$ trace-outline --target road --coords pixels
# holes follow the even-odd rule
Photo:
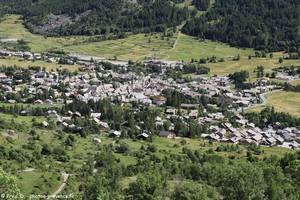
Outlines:
[[[271,91],[264,93],[260,94],[260,97],[262,101],[262,103],[258,104],[254,104],[249,106],[244,109],[247,110],[263,106],[266,106],[267,105],[267,101],[266,96],[269,94],[277,92],[282,91],[282,89],[279,89]]]

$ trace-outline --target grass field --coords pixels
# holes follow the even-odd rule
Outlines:
[[[11,66],[24,67],[26,68],[32,66],[38,66],[43,67],[47,70],[49,71],[57,69],[68,69],[69,71],[73,71],[77,70],[82,66],[78,65],[62,65],[54,63],[47,63],[49,62],[39,60],[35,61],[30,61],[22,59],[15,57],[8,57],[6,58],[0,58],[0,66],[4,65],[7,66]]]
[[[254,54],[254,51],[250,49],[241,49],[233,47],[231,47],[228,45],[223,43],[217,42],[213,42],[208,40],[204,41],[201,41],[193,37],[185,35],[186,34],[179,33],[178,38],[177,45],[176,43],[175,47],[165,52],[162,52],[162,57],[163,57],[170,60],[181,60],[190,61],[192,57],[193,58],[196,59],[205,58],[213,56],[215,56],[218,58],[223,58],[236,56],[240,54],[240,56],[246,56]]]
[[[300,61],[298,60],[284,60],[283,64],[281,64],[277,61],[280,59],[278,58],[282,56],[282,52],[276,52],[278,53],[273,53],[273,58],[253,58],[249,60],[247,56],[241,56],[240,60],[238,61],[232,61],[232,59],[225,59],[225,62],[211,63],[207,64],[211,69],[211,75],[225,75],[238,71],[245,70],[249,72],[250,74],[250,81],[252,81],[256,79],[256,74],[255,69],[256,71],[257,66],[262,65],[264,68],[266,73],[271,73],[273,69],[279,67],[283,65],[287,66],[292,65],[300,65]]]
[[[38,191],[42,191],[44,195],[45,194],[51,194],[54,190],[58,188],[61,183],[60,179],[60,175],[59,173],[47,172],[34,171],[30,172],[23,172],[18,175],[18,179],[17,180],[18,184],[20,185],[21,191],[24,195],[36,194],[40,194],[42,193]]]
[[[162,39],[160,34],[147,35],[141,34],[131,35],[124,39],[112,40],[97,42],[90,43],[79,45],[68,46],[64,48],[67,52],[73,52],[101,57],[112,58],[116,56],[118,59],[133,60],[142,60],[146,57],[159,57],[160,52],[170,49],[175,41],[175,37]]]
[[[276,111],[282,112],[286,112],[298,117],[300,117],[300,93],[292,92],[287,92],[281,91],[279,92],[275,92],[268,95],[267,96],[267,106],[272,106],[274,107]],[[257,112],[261,111],[265,106],[261,106],[253,109],[247,110]]]

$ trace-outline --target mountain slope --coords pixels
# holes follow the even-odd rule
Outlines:
[[[300,0],[216,0],[214,7],[207,12],[204,16],[194,18],[187,23],[183,29],[185,33],[202,38],[217,40],[228,43],[234,46],[249,47],[261,50],[272,51],[287,49],[293,47],[290,50],[296,51],[299,47],[300,9]]]
[[[13,2],[9,2],[6,0],[0,0],[0,4],[3,1],[2,5],[8,5],[10,12],[24,15],[25,24],[32,32],[50,35],[88,35],[130,32],[159,32],[164,31],[167,27],[171,27],[179,25],[184,20],[188,17],[188,10],[185,8],[177,8],[173,2],[164,0],[158,0],[154,1],[150,0],[139,0],[135,1],[131,0],[66,0],[31,0],[33,1],[25,0],[29,3],[23,8],[18,8],[17,4],[22,0],[14,0]]]

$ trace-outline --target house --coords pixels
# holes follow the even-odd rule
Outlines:
[[[267,145],[270,145],[271,146],[276,144],[276,139],[273,137],[268,137],[267,139],[266,137],[265,143],[266,141]]]
[[[150,136],[148,133],[144,132],[143,132],[137,136],[138,139],[142,139],[145,140],[149,138]]]
[[[0,82],[3,81],[8,78],[4,73],[0,73]]]
[[[90,116],[92,118],[98,118],[98,120],[101,116],[101,113],[91,113]]]
[[[48,127],[49,125],[49,123],[45,121],[43,121],[42,124],[44,127]]]
[[[114,137],[120,137],[121,135],[121,131],[114,130],[113,132],[112,130],[111,136]]]
[[[166,110],[166,114],[172,115],[176,115],[177,111],[176,109],[169,108],[167,109]]]
[[[243,139],[240,137],[235,136],[235,137],[230,138],[229,141],[235,144],[236,144],[240,141],[239,140]]]
[[[291,142],[285,142],[281,145],[280,146],[285,148],[294,149],[298,149],[300,146],[300,144],[295,141]]]
[[[168,131],[160,131],[159,135],[162,137],[171,138],[175,138],[176,136],[176,134],[172,132]]]
[[[254,141],[259,142],[262,140],[262,135],[258,133],[257,133],[251,137]]]
[[[181,104],[180,107],[184,109],[198,109],[199,108],[199,104]]]
[[[17,103],[16,102],[15,100],[8,100],[8,103],[13,104]]]
[[[198,110],[191,110],[188,116],[192,118],[197,118],[198,116]]]
[[[41,100],[38,100],[34,101],[34,104],[43,104],[43,101]]]
[[[152,103],[156,105],[160,106],[165,104],[167,99],[165,97],[161,96],[156,96],[154,97],[153,98]]]
[[[99,124],[102,128],[107,129],[109,129],[110,128],[108,124],[108,123],[101,121],[100,120]]]
[[[100,144],[102,142],[100,138],[93,138],[93,142],[96,144]]]
[[[48,112],[47,110],[47,115],[50,117],[57,117],[57,111],[55,110],[49,110]]]

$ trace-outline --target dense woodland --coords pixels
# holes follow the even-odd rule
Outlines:
[[[205,39],[211,39],[229,43],[234,46],[249,47],[261,50],[274,51],[291,48],[288,50],[295,51],[299,46],[299,28],[300,22],[299,18],[300,8],[300,2],[296,0],[258,0],[254,1],[242,0],[217,0],[212,8],[203,16],[194,18],[189,21],[183,29],[185,33]]]

